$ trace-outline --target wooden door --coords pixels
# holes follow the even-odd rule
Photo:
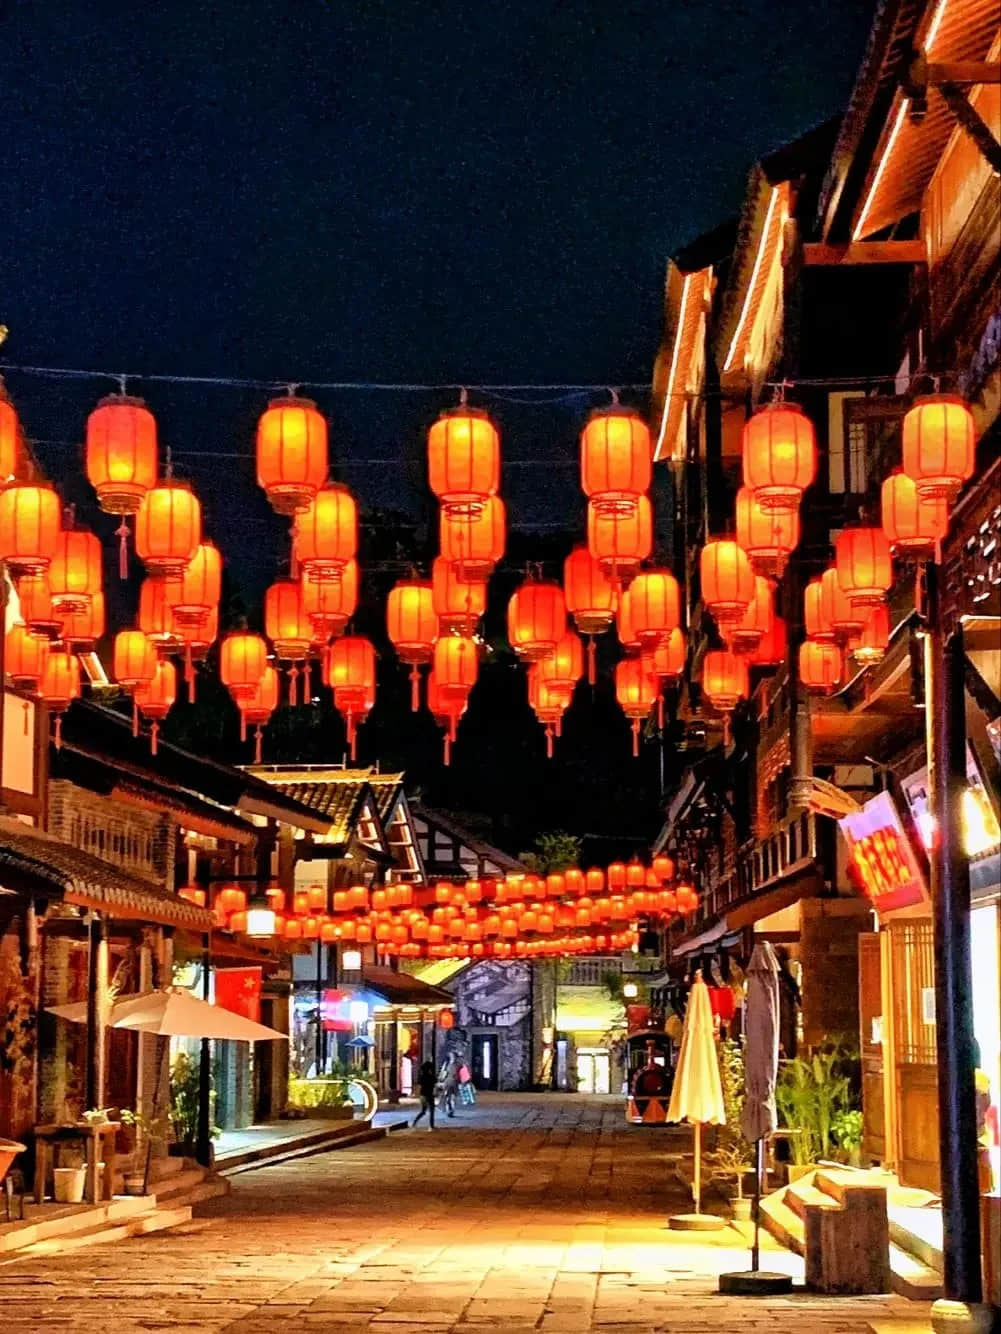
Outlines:
[[[917,919],[891,923],[890,928],[894,1037],[894,1081],[897,1109],[898,1142],[897,1169],[902,1184],[939,1191],[939,1162],[936,1039],[934,1005],[934,961],[932,920]]]
[[[878,933],[865,933],[858,936],[859,958],[859,1003],[863,1128],[862,1153],[864,1158],[881,1163],[886,1159],[886,1125],[884,1087],[884,1050],[880,1032],[884,1022],[882,995],[881,943]]]

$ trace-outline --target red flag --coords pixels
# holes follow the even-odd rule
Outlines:
[[[215,970],[215,1003],[219,1006],[256,1022],[260,1022],[260,1010],[262,975],[262,968],[258,966],[234,969]]]

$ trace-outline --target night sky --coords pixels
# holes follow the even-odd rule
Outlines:
[[[697,3],[409,3],[136,3],[50,1],[4,7],[3,166],[0,188],[4,236],[0,318],[12,331],[0,357],[14,364],[299,381],[647,383],[659,337],[664,261],[673,250],[736,211],[752,161],[843,108],[873,14],[860,0],[805,4],[701,0]],[[202,494],[208,529],[228,555],[235,589],[251,605],[278,569],[284,530],[253,485],[252,428],[267,396],[262,390],[134,384],[157,413],[162,438]],[[330,421],[335,470],[366,504],[426,517],[421,465],[426,427],[454,393],[315,392]],[[473,394],[501,423],[511,524],[541,536],[577,522],[584,511],[573,462],[580,423],[601,394],[531,408]],[[60,483],[77,467],[85,414],[111,382],[51,381],[8,372],[6,381],[46,470]],[[85,486],[64,488],[87,509]]]

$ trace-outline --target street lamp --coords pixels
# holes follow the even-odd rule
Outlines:
[[[246,934],[251,937],[263,938],[273,936],[276,928],[276,913],[265,894],[256,894],[251,897],[248,906],[247,913]]]

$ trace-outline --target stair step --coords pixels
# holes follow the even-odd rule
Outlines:
[[[814,1186],[802,1186],[798,1184],[787,1187],[782,1201],[801,1219],[805,1218],[805,1210],[808,1205],[823,1208],[839,1208],[838,1204],[830,1195],[825,1193]]]
[[[231,1184],[226,1180],[216,1177],[212,1177],[181,1192],[164,1197],[157,1195],[158,1204],[165,1205],[169,1208],[175,1206],[191,1206],[209,1199],[229,1194],[231,1190]]]
[[[890,1246],[891,1285],[894,1292],[911,1300],[931,1302],[942,1296],[942,1275],[891,1241]]]
[[[251,1158],[225,1159],[217,1165],[217,1172],[225,1178],[244,1172],[375,1141],[385,1137],[387,1131],[381,1127],[366,1126],[349,1133],[343,1133],[317,1141],[297,1141],[285,1146],[275,1146],[275,1152],[265,1154],[260,1150],[256,1150]]]
[[[258,1163],[284,1157],[288,1154],[307,1150],[324,1151],[328,1145],[334,1144],[344,1139],[351,1139],[360,1132],[371,1129],[370,1121],[339,1121],[321,1129],[309,1131],[283,1142],[265,1142],[258,1145],[251,1145],[216,1158],[216,1171],[226,1172],[249,1163]]]
[[[773,1195],[762,1199],[760,1205],[761,1217],[768,1232],[786,1248],[801,1256],[805,1254],[805,1232],[802,1218],[784,1201]]]
[[[47,1210],[46,1216],[20,1221],[0,1232],[0,1253],[18,1251],[28,1245],[54,1237],[64,1237],[98,1226],[120,1221],[149,1209],[150,1197],[122,1197],[96,1205],[65,1206],[57,1211]]]
[[[151,1184],[150,1191],[161,1201],[186,1192],[190,1189],[197,1186],[206,1179],[206,1169],[199,1166],[187,1169]]]
[[[70,1235],[53,1237],[22,1247],[18,1254],[47,1255],[61,1254],[95,1245],[116,1242],[132,1236],[144,1235],[178,1226],[191,1220],[191,1211],[189,1207],[169,1209],[148,1209],[142,1213],[115,1224],[98,1224]]]

